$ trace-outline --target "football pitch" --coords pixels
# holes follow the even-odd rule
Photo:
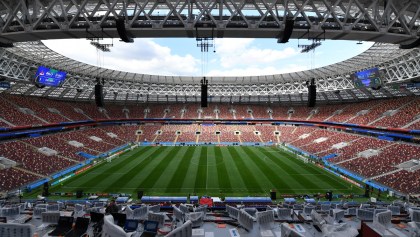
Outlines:
[[[215,196],[268,196],[271,189],[275,189],[278,194],[305,194],[324,193],[329,189],[335,194],[361,194],[363,190],[312,164],[305,163],[297,158],[291,153],[275,147],[253,147],[241,146],[229,147],[207,146],[195,146],[161,147],[143,146],[128,152],[109,162],[105,162],[83,173],[69,179],[60,184],[50,188],[51,193],[58,192],[67,193],[82,190],[86,193],[123,193],[135,195],[140,189],[145,195],[152,196],[156,195],[165,196],[208,195]]]

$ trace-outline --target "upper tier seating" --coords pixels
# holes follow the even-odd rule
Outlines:
[[[86,120],[89,118],[82,113],[77,113],[74,106],[78,107],[76,106],[80,103],[76,103],[68,101],[60,101],[43,98],[37,98],[37,99],[41,105],[49,105],[46,107],[50,107],[56,109],[60,112],[62,116],[67,118],[73,121],[81,121]]]
[[[1,117],[16,126],[35,125],[40,125],[45,124],[44,122],[29,114],[26,114],[18,110],[18,107],[17,107],[1,97],[3,94],[0,97],[0,117]]]
[[[100,112],[99,108],[93,103],[78,103],[73,106],[76,108],[78,108],[82,110],[86,116],[87,116],[91,119],[106,119],[108,118],[104,112]]]
[[[106,104],[105,106],[105,110],[106,110],[108,116],[117,119],[126,119],[126,112],[123,111],[123,109],[127,109],[123,106],[119,105]]]
[[[145,116],[145,111],[144,113],[145,107],[142,105],[127,105],[125,106],[129,111],[129,118],[143,119]]]
[[[32,110],[35,114],[37,116],[44,120],[48,123],[57,123],[66,121],[70,120],[64,117],[59,114],[54,113],[48,110],[48,108],[51,108],[49,103],[45,104],[40,104],[36,97],[35,98],[24,96],[15,96],[7,94],[3,94],[4,98],[22,108],[28,108]]]
[[[194,119],[199,117],[203,119],[207,118],[232,119],[247,119],[252,117],[256,119],[271,119],[268,110],[273,110],[272,119],[295,120],[302,120],[344,122],[385,127],[402,127],[407,126],[411,129],[416,129],[420,127],[419,122],[410,125],[420,113],[420,99],[413,97],[409,97],[381,100],[374,100],[350,104],[330,105],[321,105],[315,108],[309,108],[305,106],[278,106],[271,103],[269,108],[266,104],[258,105],[233,104],[223,103],[209,103],[208,108],[201,108],[198,103],[151,104],[129,105],[106,104],[105,111],[101,112],[94,103],[61,101],[35,97],[26,97],[2,93],[0,101],[0,108],[4,113],[0,113],[0,117],[16,126],[63,122],[68,121],[78,121],[90,119],[120,119],[133,118],[145,118],[145,110],[149,111],[146,118],[175,118]],[[34,112],[34,116],[20,112],[18,107],[27,107]],[[395,115],[382,117],[388,110],[398,110]],[[0,126],[10,126],[0,120]],[[356,115],[362,111],[367,111],[364,115]],[[49,109],[59,112],[59,114],[50,111]],[[184,108],[186,113],[181,115]],[[203,113],[198,113],[200,108]],[[214,111],[221,112],[217,115]],[[248,111],[252,111],[252,115]]]
[[[411,100],[411,98],[409,97],[404,97],[402,98],[395,99],[389,100],[382,100],[379,104],[377,100],[375,104],[373,107],[371,107],[368,113],[364,115],[358,116],[356,118],[352,119],[349,120],[348,123],[357,124],[367,125],[374,121],[378,118],[382,116],[385,111],[397,109]]]
[[[148,107],[149,111],[150,109],[150,113],[148,113],[147,118],[163,118],[165,111],[168,107],[168,105],[160,104],[155,104],[157,105],[149,106]]]

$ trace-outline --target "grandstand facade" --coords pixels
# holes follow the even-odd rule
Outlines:
[[[84,38],[87,27],[96,34],[106,26],[106,37],[117,37],[114,12],[124,11],[124,3],[103,7],[99,1],[90,1],[78,10],[70,0],[66,8],[53,1],[48,9],[43,5],[50,1],[35,2],[29,7],[22,4],[12,7],[7,0],[4,9],[0,9],[5,21],[1,34],[13,47],[0,48],[0,75],[10,88],[0,88],[1,165],[0,174],[0,190],[5,192],[56,179],[60,173],[74,167],[80,168],[93,158],[104,157],[117,149],[131,144],[152,145],[285,145],[331,167],[338,169],[362,183],[373,182],[383,188],[407,194],[420,194],[418,162],[419,157],[420,103],[419,95],[420,49],[406,46],[418,39],[418,8],[412,4],[403,7],[398,1],[390,1],[390,7],[384,9],[376,0],[365,8],[348,1],[339,8],[326,7],[324,1],[314,1],[308,12],[324,13],[324,20],[298,16],[302,10],[299,1],[284,5],[280,3],[281,7],[297,14],[294,18],[295,29],[291,37],[297,39],[302,32],[324,32],[326,39],[368,40],[377,42],[369,49],[356,57],[324,67],[295,73],[241,77],[209,77],[209,107],[200,108],[200,78],[184,76],[171,77],[130,73],[88,65],[68,58],[46,47],[39,39],[74,38]],[[208,18],[184,14],[182,6],[171,6],[166,2],[157,3],[159,9],[174,9],[178,11],[177,17],[154,16],[152,12],[157,6],[152,1],[132,10],[142,12],[147,8],[150,15],[127,18],[127,28],[137,37],[158,36],[193,37],[192,26],[203,27],[203,32],[210,32],[202,24],[214,24],[222,37],[252,37],[259,28],[259,37],[279,39],[278,28],[284,30],[285,20],[276,15],[256,21],[252,16],[243,15],[226,19],[214,16]],[[35,71],[41,65],[67,72],[68,78],[58,87],[42,87],[34,82]],[[383,83],[380,87],[356,87],[351,78],[352,73],[378,67]],[[309,108],[304,105],[308,99],[308,89],[305,82],[315,79],[317,86],[317,107]],[[98,81],[98,74],[103,82],[105,107],[96,107],[94,88]],[[270,5],[259,4],[244,4],[245,9],[255,12]],[[213,10],[214,5],[197,8],[200,16]],[[389,21],[385,18],[394,14],[408,16]],[[78,17],[81,11],[90,12],[88,17]],[[235,10],[238,6],[225,3]],[[8,9],[15,9],[12,14],[7,14]],[[323,28],[318,27],[318,22],[323,22]],[[366,18],[361,18],[363,14],[371,14]]]

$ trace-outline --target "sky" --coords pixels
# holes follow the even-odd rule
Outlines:
[[[291,40],[285,44],[278,44],[276,39],[229,38],[215,39],[212,43],[216,46],[204,54],[199,48],[195,39],[187,38],[136,38],[134,43],[127,43],[121,42],[117,39],[104,39],[100,43],[113,44],[110,52],[101,52],[91,45],[89,40],[83,39],[48,40],[43,43],[53,50],[70,58],[93,65],[116,70],[145,74],[171,76],[253,76],[279,74],[312,69],[332,64],[356,56],[369,48],[374,43],[366,42],[359,44],[355,41],[338,41],[330,40],[322,41],[322,45],[308,53],[300,53],[301,49],[297,45],[306,45],[312,43],[306,40]]]

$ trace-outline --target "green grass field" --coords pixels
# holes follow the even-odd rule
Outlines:
[[[76,190],[82,190],[87,193],[103,192],[108,193],[130,193],[135,196],[138,190],[143,190],[145,195],[180,195],[185,196],[189,194],[220,196],[269,196],[269,189],[276,189],[278,194],[282,193],[293,194],[323,193],[327,190],[331,190],[336,194],[362,193],[362,190],[312,164],[307,164],[298,159],[294,158],[294,154],[272,147],[248,147],[244,146],[236,147],[198,146],[194,147],[140,147],[123,155],[109,163],[105,162],[89,170],[82,174],[65,181],[62,185],[58,185],[50,188],[50,192],[76,192]],[[36,195],[35,191],[30,195]]]

